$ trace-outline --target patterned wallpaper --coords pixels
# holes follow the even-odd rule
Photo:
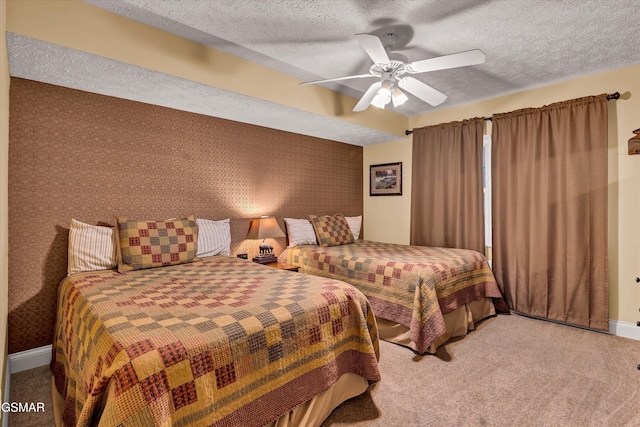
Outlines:
[[[68,226],[72,218],[89,223],[114,223],[115,215],[143,219],[162,219],[193,214],[197,217],[213,219],[231,218],[232,253],[245,252],[255,255],[259,241],[245,240],[250,219],[262,215],[275,215],[284,231],[283,217],[305,217],[309,214],[330,214],[339,212],[349,216],[363,214],[362,147],[285,132],[12,77],[10,91],[9,191],[9,354],[51,344],[56,311],[57,287],[66,274]],[[285,247],[285,238],[275,242],[276,254]]]

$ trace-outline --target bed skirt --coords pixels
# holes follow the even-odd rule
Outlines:
[[[485,318],[496,315],[496,313],[492,298],[482,298],[470,302],[449,313],[444,315],[446,329],[445,333],[437,338],[428,349],[427,353],[434,354],[439,346],[453,338],[467,335],[468,331],[473,331],[476,323]],[[378,329],[380,339],[411,348],[412,350],[417,351],[415,343],[410,338],[410,331],[408,327],[385,319],[376,318]]]
[[[347,373],[342,375],[332,387],[310,400],[298,406],[288,413],[283,415],[277,420],[265,427],[285,427],[308,426],[316,427],[321,425],[324,420],[329,416],[332,411],[345,401],[364,393],[369,387],[369,382],[365,378],[353,373]],[[52,398],[54,418],[56,427],[63,427],[62,416],[64,409],[64,400],[61,394],[56,389],[53,375],[52,378]]]

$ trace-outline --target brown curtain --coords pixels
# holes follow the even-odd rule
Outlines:
[[[485,248],[483,202],[483,174],[482,165],[484,120],[480,118],[414,129],[413,133],[411,223],[410,240],[413,245],[435,246],[471,249],[484,253]]]
[[[522,110],[493,116],[492,157],[493,267],[510,309],[524,314],[601,330],[608,330],[607,233],[607,112],[606,95],[561,102],[540,108]]]

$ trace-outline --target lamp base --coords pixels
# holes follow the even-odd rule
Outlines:
[[[272,254],[269,254],[259,255],[253,258],[252,261],[257,263],[264,264],[268,263],[277,262],[277,259],[275,255],[271,253]]]

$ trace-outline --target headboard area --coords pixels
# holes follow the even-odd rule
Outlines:
[[[361,215],[363,210],[363,154],[362,147],[287,132],[11,77],[10,94],[9,164],[9,354],[51,344],[56,311],[57,287],[66,274],[68,229],[72,218],[89,224],[114,223],[114,217],[166,219],[194,214],[197,218],[214,219],[231,218],[231,253],[248,252],[250,259],[257,251],[259,241],[245,240],[250,220],[261,215],[275,215],[284,232],[283,217],[304,218],[309,214],[331,214],[339,212],[347,216]],[[285,239],[277,239],[274,244],[276,255],[285,247]]]

